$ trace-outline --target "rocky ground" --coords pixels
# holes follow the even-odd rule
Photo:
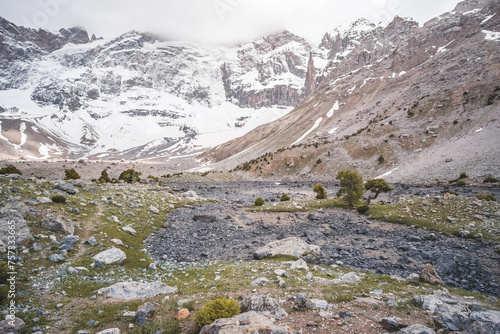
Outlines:
[[[258,311],[244,314],[239,324],[249,330],[268,323],[260,317],[263,313],[274,320],[275,333],[383,333],[400,330],[405,325],[420,324],[434,329],[457,326],[473,333],[493,333],[500,325],[500,315],[490,310],[499,308],[499,254],[495,247],[499,240],[500,208],[496,202],[479,201],[472,196],[487,191],[499,197],[499,188],[419,186],[395,185],[396,190],[373,205],[366,216],[345,208],[334,199],[322,201],[315,200],[311,182],[206,182],[214,177],[213,173],[194,182],[175,183],[167,177],[161,185],[150,180],[142,184],[95,184],[86,179],[68,182],[15,176],[0,176],[0,225],[15,219],[20,247],[15,261],[18,272],[16,301],[18,318],[24,322],[18,333],[96,333],[113,328],[120,332],[136,333],[142,320],[153,320],[149,325],[168,333],[196,333],[195,316],[210,299],[223,296],[237,299],[243,307],[246,298],[271,298],[242,311]],[[257,250],[277,240],[285,240],[298,236],[296,250],[301,242],[312,249],[302,255],[259,260],[253,258]],[[426,263],[432,263],[446,286],[432,285],[418,280],[418,274]],[[186,300],[192,300],[186,320],[174,320]],[[64,195],[68,201],[64,204],[53,203],[49,198],[56,194]],[[253,207],[253,202],[260,195],[268,203],[262,208]],[[338,187],[335,183],[324,183],[332,198]],[[278,199],[286,192],[293,200],[282,204]],[[442,196],[449,190],[457,191],[458,196]],[[392,215],[400,218],[401,224],[390,223]],[[7,228],[3,224],[0,235],[3,242]],[[8,285],[0,285],[3,294]]]

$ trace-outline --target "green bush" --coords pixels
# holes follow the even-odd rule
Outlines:
[[[207,325],[212,324],[216,320],[224,318],[231,318],[236,315],[240,314],[240,309],[238,304],[235,300],[229,299],[216,299],[209,302],[205,305],[201,311],[197,312],[195,319],[197,325],[201,328]]]
[[[365,205],[361,206],[357,208],[358,213],[362,214],[366,214],[369,209],[369,206]]]
[[[107,170],[103,170],[101,173],[101,175],[98,181],[100,183],[110,183],[111,181],[107,172]]]
[[[0,174],[17,174],[22,175],[22,172],[14,166],[12,165],[10,166],[4,167],[0,169]]]
[[[255,206],[263,206],[265,203],[264,199],[260,197],[258,197],[255,201]]]
[[[318,158],[320,159],[317,159],[316,163],[317,165],[322,163],[322,159]]]
[[[160,179],[159,178],[152,175],[148,175],[147,179],[148,178],[154,180],[157,182],[160,182]]]
[[[480,200],[492,201],[496,201],[497,200],[495,196],[492,194],[476,194],[475,197]]]
[[[317,195],[316,194],[316,199],[326,199],[327,197],[327,193],[324,187],[321,183],[317,183],[313,188],[313,190]]]
[[[65,180],[74,180],[79,179],[81,178],[79,174],[75,171],[76,170],[72,168],[70,169],[66,169],[65,172]]]
[[[455,182],[455,186],[459,186],[459,187],[467,185],[466,184],[466,182],[462,180],[459,180]]]
[[[158,333],[167,334],[180,334],[182,331],[179,321],[175,319],[170,319],[165,322],[153,323],[155,322],[146,323],[141,327],[135,327],[129,330],[128,333],[133,334],[154,334]]]
[[[494,183],[499,182],[499,180],[491,176],[488,177],[483,180],[483,183]]]
[[[66,203],[66,197],[62,195],[55,195],[51,197],[52,202],[57,203]]]
[[[449,182],[450,184],[457,183],[456,185],[461,186],[465,185],[465,182],[463,180],[468,178],[469,176],[464,172],[462,172],[457,179],[451,180]],[[459,183],[461,184],[458,184]]]
[[[286,194],[283,194],[280,199],[280,201],[284,202],[286,201],[290,201],[291,198]]]
[[[140,175],[142,175],[142,173],[141,172],[137,172],[133,169],[129,169],[127,170],[122,172],[119,177],[119,180],[122,180],[128,183],[132,183],[140,181]]]
[[[380,155],[378,158],[378,164],[383,164],[385,161],[385,159],[383,155]]]

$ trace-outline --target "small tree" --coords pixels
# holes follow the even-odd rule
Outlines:
[[[316,199],[326,199],[327,197],[327,193],[324,187],[321,183],[317,183],[314,187],[313,190],[317,195],[316,194]]]
[[[354,170],[341,170],[337,175],[336,179],[340,181],[340,188],[336,195],[339,197],[343,196],[342,199],[345,203],[346,202],[351,208],[355,202],[359,201],[362,197],[364,192],[363,183],[363,177]]]
[[[385,161],[385,159],[383,155],[381,154],[378,158],[378,162],[379,164],[383,164]]]
[[[74,180],[82,178],[80,176],[80,175],[76,172],[74,168],[70,168],[72,169],[66,169],[65,172],[65,180]]]
[[[22,172],[14,166],[12,165],[10,166],[4,167],[0,169],[0,174],[17,174],[22,175]]]
[[[284,202],[285,201],[290,201],[290,197],[286,194],[283,194],[280,199],[280,201]]]
[[[379,178],[375,179],[370,179],[366,181],[365,185],[365,189],[371,192],[376,194],[373,197],[372,195],[368,196],[366,203],[366,207],[370,205],[371,200],[376,199],[379,195],[381,193],[387,193],[394,190],[394,188],[389,185],[384,179]]]
[[[101,175],[98,181],[100,182],[98,183],[110,183],[111,181],[111,179],[110,179],[108,174],[106,170],[103,170],[101,173]]]
[[[122,180],[128,183],[132,183],[140,181],[140,175],[142,174],[141,172],[137,172],[133,169],[129,169],[127,170],[122,172],[119,177],[119,180]]]

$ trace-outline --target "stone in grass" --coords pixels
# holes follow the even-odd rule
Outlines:
[[[97,245],[97,241],[93,235],[91,238],[87,239],[84,243],[88,244],[92,246],[96,246]]]
[[[176,317],[176,319],[180,321],[184,320],[188,318],[190,314],[189,310],[186,308],[182,308],[182,309],[178,311],[178,313]]]
[[[287,255],[294,256],[298,258],[302,257],[306,255],[312,255],[315,257],[319,258],[320,254],[320,247],[316,245],[311,245],[307,243],[303,240],[299,238],[295,237],[279,240],[267,244],[263,247],[260,248],[253,253],[254,258],[261,259],[278,255]]]
[[[11,235],[8,231],[14,231],[15,241],[16,246],[21,246],[30,247],[33,241],[33,238],[25,220],[17,211],[13,210],[8,210],[5,212],[0,214],[0,241],[4,246],[11,245],[9,242],[9,238]]]
[[[79,237],[74,235],[68,235],[70,236],[66,236],[60,241],[61,245],[59,248],[59,250],[66,250],[70,251],[73,250],[74,246],[79,239]]]
[[[261,278],[258,278],[251,282],[251,285],[255,286],[258,285],[266,285],[269,281],[270,280],[264,277],[259,277]]]
[[[159,214],[160,212],[158,208],[154,206],[151,205],[148,210],[153,213],[155,214]]]
[[[109,298],[116,298],[125,300],[129,300],[141,298],[151,298],[157,295],[162,294],[168,294],[177,292],[177,287],[170,287],[159,281],[155,282],[149,283],[125,282],[117,283],[111,286],[97,290],[98,294],[105,294]]]
[[[108,329],[101,331],[95,334],[119,334],[121,333],[120,329],[116,328],[111,328],[109,329]]]
[[[240,307],[242,312],[255,311],[265,315],[269,315],[275,317],[289,316],[286,312],[273,298],[268,295],[250,295],[245,297],[240,303]]]
[[[385,329],[389,331],[393,331],[402,329],[408,327],[407,325],[400,324],[396,319],[392,318],[384,318],[379,321],[379,322],[382,326]]]
[[[93,259],[102,263],[103,264],[123,264],[123,263],[126,259],[126,253],[121,250],[117,248],[112,248],[98,254],[93,257]]]
[[[328,308],[328,302],[324,300],[315,299],[311,299],[306,301],[306,308],[311,309],[324,309]]]
[[[300,259],[296,261],[291,263],[290,268],[290,270],[304,270],[308,271],[309,269],[308,265],[307,264],[303,259]]]
[[[77,224],[75,222],[71,221],[63,216],[59,216],[52,214],[48,214],[43,218],[42,223],[42,227],[50,230],[55,232],[68,234],[73,235]]]
[[[153,304],[148,302],[145,303],[145,304],[139,307],[136,314],[135,323],[136,324],[142,327],[145,323],[152,322],[152,316],[153,318],[155,312],[155,308]]]
[[[65,261],[65,259],[63,255],[59,254],[53,254],[48,257],[48,259],[49,261],[54,262],[60,262]]]
[[[126,226],[122,228],[122,230],[128,233],[133,236],[135,236],[137,234],[136,229],[135,231],[132,227],[128,226]]]
[[[434,330],[423,325],[417,324],[413,324],[415,325],[411,325],[399,331],[398,334],[436,334],[436,332]]]

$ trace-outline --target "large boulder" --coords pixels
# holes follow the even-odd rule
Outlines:
[[[23,218],[17,211],[9,210],[3,213],[0,213],[0,248],[2,248],[2,243],[5,250],[9,249],[7,248],[13,244],[9,244],[9,237],[13,236],[13,240],[15,240],[15,245],[29,247],[33,241],[33,238],[25,220]]]
[[[66,234],[73,235],[76,227],[77,223],[72,221],[68,219],[63,216],[60,216],[52,214],[48,214],[43,218],[42,223],[42,227],[58,233],[62,233]]]
[[[54,189],[62,191],[67,193],[73,195],[77,193],[77,191],[74,187],[74,186],[70,184],[65,182],[61,182],[53,186]]]
[[[109,298],[116,298],[125,300],[129,300],[141,298],[150,298],[160,294],[168,294],[177,292],[177,288],[168,286],[159,281],[155,282],[149,283],[125,282],[117,283],[111,286],[104,288],[99,289],[98,292],[100,294],[105,294]]]
[[[275,317],[287,316],[288,315],[284,309],[271,297],[268,295],[251,295],[249,296],[245,296],[243,300],[240,303],[240,307],[243,312],[254,311]]]
[[[97,254],[93,258],[93,259],[100,262],[104,264],[123,264],[123,263],[126,259],[126,253],[120,249],[116,248],[112,248]]]
[[[229,319],[220,319],[215,321],[210,325],[204,326],[199,334],[229,334],[252,333],[281,334],[295,334],[290,328],[276,325],[269,319],[262,315],[254,311],[243,313]]]
[[[471,334],[496,333],[500,333],[500,312],[487,310],[489,311],[473,312],[461,312],[457,313],[443,312],[434,317],[434,322],[437,328],[453,331],[462,331]]]
[[[21,319],[16,317],[12,320],[10,316],[4,320],[0,322],[0,334],[9,333],[15,333],[21,329],[25,324],[25,322]]]
[[[320,247],[316,245],[311,245],[307,243],[301,239],[296,237],[292,237],[285,239],[279,240],[269,243],[255,251],[253,255],[257,259],[262,259],[267,257],[271,257],[277,255],[289,255],[294,256],[299,258],[303,257],[307,255],[313,255],[313,257],[320,258]]]

